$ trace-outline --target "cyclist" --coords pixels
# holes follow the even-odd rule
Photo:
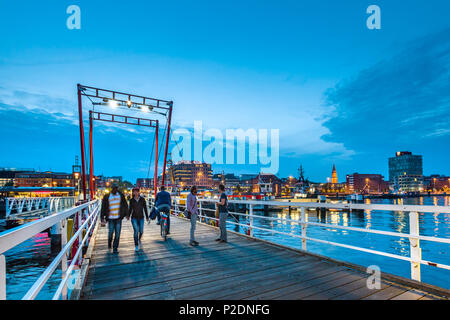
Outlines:
[[[161,186],[159,191],[156,196],[155,201],[155,207],[158,209],[157,214],[158,221],[157,224],[159,225],[161,222],[161,216],[159,212],[162,211],[168,214],[167,223],[167,234],[170,234],[170,215],[171,201],[171,197],[169,192],[165,191],[165,186]]]

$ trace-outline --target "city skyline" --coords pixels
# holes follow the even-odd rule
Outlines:
[[[406,11],[402,2],[378,1],[382,14],[382,30],[370,30],[365,27],[367,5],[354,0],[344,4],[331,2],[303,4],[289,2],[259,4],[258,11],[249,3],[232,2],[225,4],[200,2],[188,5],[177,2],[177,10],[170,4],[133,4],[133,9],[117,3],[106,10],[98,4],[79,1],[83,19],[81,30],[67,30],[65,5],[54,2],[29,4],[28,12],[22,12],[20,2],[0,4],[1,12],[12,12],[0,18],[3,46],[0,58],[0,134],[5,137],[0,167],[39,167],[62,171],[72,164],[73,155],[79,154],[79,138],[76,120],[76,82],[174,100],[174,127],[191,130],[195,120],[202,120],[206,129],[249,128],[280,129],[280,176],[294,176],[302,163],[310,180],[325,181],[330,175],[330,166],[335,163],[340,172],[378,173],[387,176],[387,158],[399,150],[408,150],[424,156],[424,174],[450,174],[448,164],[449,150],[443,147],[450,142],[448,115],[450,55],[450,25],[444,14],[450,10],[449,2],[439,0],[431,7],[413,0]],[[96,146],[95,164],[106,176],[119,174],[131,180],[147,175],[152,136],[150,132],[115,126],[97,126],[94,142]],[[259,172],[259,165],[213,165],[213,170],[241,173]],[[111,152],[113,141],[128,151],[122,155]],[[162,28],[167,11],[174,21]],[[144,23],[147,12],[152,12],[152,25]],[[238,23],[227,23],[229,15]],[[97,34],[103,34],[102,41],[98,41]],[[409,21],[423,21],[417,25]],[[127,43],[118,40],[127,38]]]

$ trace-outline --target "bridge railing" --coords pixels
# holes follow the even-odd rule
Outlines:
[[[61,265],[62,279],[53,297],[54,301],[60,298],[67,299],[68,291],[67,283],[77,262],[79,265],[84,244],[89,240],[93,229],[98,221],[100,204],[98,200],[94,200],[62,211],[9,230],[0,233],[0,300],[6,300],[6,262],[3,253],[13,248],[21,243],[50,228],[56,226],[59,230],[61,234],[61,250],[58,254],[25,295],[22,299],[27,300],[35,299],[43,287],[50,278],[60,264]],[[71,237],[67,242],[67,218],[75,217],[81,225],[75,233]],[[78,249],[73,255],[72,260],[68,264],[68,258],[69,252],[76,240],[78,243]]]
[[[411,268],[411,279],[421,281],[421,264],[443,269],[450,270],[450,266],[445,264],[430,261],[422,259],[420,240],[441,243],[450,244],[450,239],[431,236],[424,236],[419,234],[419,212],[430,213],[450,213],[450,206],[427,206],[409,205],[371,204],[292,202],[274,201],[229,200],[228,202],[234,204],[244,205],[246,209],[246,213],[229,211],[230,214],[246,217],[247,224],[227,220],[227,223],[243,227],[244,229],[248,229],[248,235],[254,238],[254,230],[261,230],[296,238],[301,239],[301,244],[302,250],[307,251],[307,242],[310,241],[328,245],[340,247],[410,262]],[[338,225],[333,224],[307,221],[306,209],[320,209],[363,210],[379,210],[409,212],[409,233],[405,233]],[[332,229],[339,229],[364,233],[376,234],[409,239],[410,247],[410,256],[405,256],[326,240],[310,237],[307,233],[308,226],[313,226],[326,227]],[[255,206],[284,207],[299,208],[301,211],[300,219],[261,216],[253,214]],[[255,226],[255,219],[274,221],[281,221],[298,224],[301,228],[301,232],[297,234],[278,230]],[[216,210],[212,208],[207,208],[207,203],[213,204],[219,201],[216,199],[198,199],[199,215],[200,220],[207,223],[213,222],[217,225],[219,220],[214,213]],[[176,214],[183,213],[187,204],[180,204],[187,199],[176,198],[173,202],[173,209]]]
[[[3,199],[4,203],[4,214],[6,219],[10,219],[26,214],[31,214],[36,212],[45,213],[51,213],[60,211],[74,206],[76,201],[76,197],[7,197]]]

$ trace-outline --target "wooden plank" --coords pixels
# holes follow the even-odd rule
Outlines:
[[[231,267],[231,265],[238,264],[242,266],[246,266],[243,262],[247,261],[247,257],[241,258],[237,260],[230,259],[230,260],[223,259],[223,262],[218,261],[214,263],[206,265],[204,263],[194,267],[186,267],[182,265],[177,268],[173,269],[166,268],[165,265],[163,268],[170,271],[164,273],[164,280],[166,281],[174,279],[178,280],[186,277],[190,277],[193,274],[201,275],[206,273],[207,274],[220,271]],[[111,279],[106,279],[106,281],[97,281],[95,290],[107,290],[108,286],[113,288],[110,290],[114,290],[136,286],[135,283],[138,282],[139,286],[148,285],[152,283],[158,283],[157,277],[143,275],[140,277],[136,277],[124,275],[126,277],[121,277],[120,283],[112,283]],[[270,257],[278,257],[272,253],[267,253],[269,254],[262,255],[252,258],[252,261],[256,262]],[[283,253],[280,253],[280,260]]]
[[[407,291],[409,290],[407,288],[394,285],[391,285],[368,296],[363,298],[363,300],[386,300],[390,299]]]
[[[424,294],[426,293],[413,289],[410,290],[405,292],[399,295],[392,298],[391,300],[418,300],[426,295]]]
[[[364,279],[364,285],[360,287],[353,290],[351,290],[347,292],[343,292],[330,299],[335,300],[352,300],[361,299],[369,295],[379,291],[391,285],[387,283],[382,281],[380,284],[380,289],[369,289],[365,283],[366,282]],[[351,283],[347,286],[351,287]]]
[[[424,300],[438,298],[425,292],[383,281],[381,290],[369,290],[366,285],[366,275],[362,273],[320,258],[293,251],[231,233],[229,235],[229,243],[223,244],[214,241],[218,234],[218,230],[199,224],[196,233],[197,240],[202,244],[198,247],[189,247],[189,222],[173,217],[171,223],[171,234],[166,242],[160,237],[159,227],[153,224],[144,226],[143,251],[134,252],[133,230],[130,221],[123,222],[118,255],[112,254],[107,247],[107,228],[99,228],[86,283],[83,289],[83,298],[88,299],[284,299],[418,299]]]

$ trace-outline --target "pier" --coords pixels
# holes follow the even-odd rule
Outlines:
[[[0,233],[0,299],[6,299],[6,262],[3,253],[46,229],[55,226],[61,233],[61,251],[23,297],[26,300],[35,299],[55,271],[60,267],[62,279],[53,296],[53,300],[66,299],[186,299],[190,300],[201,299],[209,300],[220,299],[343,299],[350,300],[367,299],[386,300],[393,299],[408,300],[449,299],[450,290],[421,282],[421,265],[450,270],[450,266],[437,262],[422,259],[420,241],[430,241],[449,244],[450,239],[420,235],[419,230],[418,212],[437,212],[450,213],[450,208],[446,206],[421,206],[313,203],[290,203],[275,201],[264,201],[265,205],[287,207],[301,210],[300,220],[287,218],[262,216],[253,214],[253,206],[261,205],[261,201],[233,200],[229,202],[247,205],[248,213],[231,212],[242,217],[238,220],[228,219],[227,224],[248,228],[246,233],[230,231],[228,243],[217,243],[218,228],[210,225],[215,219],[209,204],[215,199],[199,199],[200,218],[196,233],[200,246],[194,247],[189,245],[189,234],[190,222],[181,215],[184,210],[182,199],[174,199],[171,220],[171,233],[166,242],[160,235],[160,228],[153,221],[145,226],[142,251],[135,252],[131,222],[124,219],[118,255],[113,253],[107,248],[107,227],[99,224],[100,201],[95,200],[63,210],[19,227]],[[403,233],[313,222],[307,221],[306,210],[318,208],[377,210],[392,210],[409,212],[410,232]],[[337,260],[308,251],[308,245],[311,241],[406,261],[411,264],[411,280],[381,271],[379,288],[370,285],[372,274],[363,266]],[[409,256],[396,254],[365,248],[363,244],[356,246],[316,238],[309,234],[308,227],[320,226],[332,229],[342,229],[354,232],[362,232],[409,239],[411,247]],[[258,238],[254,234],[254,230],[263,230],[286,235],[298,239],[302,249],[296,249]],[[300,232],[285,232],[255,225],[255,219],[276,220],[299,224]],[[67,221],[76,217],[82,224],[67,238]]]
[[[171,235],[165,243],[159,233],[159,227],[153,222],[146,226],[142,241],[144,249],[135,253],[131,222],[123,221],[119,254],[113,254],[107,247],[107,227],[100,228],[97,234],[85,285],[80,299],[202,299],[206,300],[227,299],[395,299],[420,300],[444,298],[426,291],[384,279],[380,289],[367,289],[368,274],[297,250],[288,249],[234,233],[230,233],[228,243],[218,243],[213,240],[218,236],[214,227],[198,224],[197,236],[200,246],[196,247],[189,246],[189,221],[172,216]]]

